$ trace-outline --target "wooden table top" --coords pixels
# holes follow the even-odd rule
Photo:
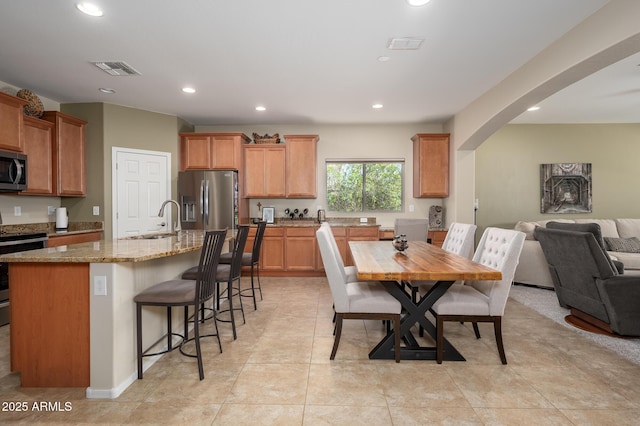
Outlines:
[[[488,267],[425,242],[411,241],[406,251],[402,253],[396,251],[390,241],[350,241],[349,244],[353,260],[358,272],[357,276],[359,280],[381,280],[385,281],[412,280],[454,281],[459,280],[498,280],[502,278],[501,272]]]

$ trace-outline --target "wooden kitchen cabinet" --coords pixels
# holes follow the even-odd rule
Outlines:
[[[243,145],[251,141],[248,137],[242,133],[180,133],[180,171],[191,170],[216,169],[226,170],[233,169],[243,171]]]
[[[379,226],[363,226],[359,227],[347,227],[347,257],[345,261],[345,266],[353,266],[354,264],[348,244],[348,241],[377,241],[379,238]]]
[[[261,248],[260,259],[260,271],[283,271],[285,268],[284,253],[285,249],[284,228],[275,228],[267,227],[264,234]]]
[[[317,246],[315,233],[318,227],[286,227],[285,230],[285,271],[290,272],[312,272],[318,270],[317,259]]]
[[[316,135],[285,135],[286,147],[286,198],[317,198],[317,143],[320,138]]]
[[[85,129],[87,122],[78,118],[56,111],[46,111],[42,119],[53,123],[53,176],[54,194],[61,196],[86,196],[85,138]]]
[[[29,116],[24,116],[24,152],[28,158],[28,172],[27,189],[19,193],[21,195],[54,195],[55,188],[54,183],[54,123]]]
[[[24,115],[23,110],[23,106],[27,104],[27,101],[0,91],[0,149],[22,152],[24,139],[23,130],[23,121]]]
[[[91,242],[100,241],[102,238],[102,231],[92,231],[90,232],[86,232],[74,234],[67,234],[51,235],[48,240],[47,247],[56,247],[66,245],[77,244],[87,242]]]
[[[245,196],[249,198],[281,198],[285,197],[286,184],[285,175],[285,165],[286,155],[285,146],[278,144],[253,144],[244,146],[245,173],[244,180]]]
[[[431,244],[438,246],[438,247],[442,247],[448,231],[446,230],[429,230],[428,233],[428,239],[430,240]]]
[[[413,187],[414,197],[419,198],[444,198],[449,196],[449,134],[417,134],[412,137],[413,145]]]

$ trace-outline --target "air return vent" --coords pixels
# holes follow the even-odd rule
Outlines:
[[[420,38],[412,38],[407,37],[403,38],[396,38],[390,39],[388,45],[388,49],[393,50],[415,50],[419,49],[424,41],[424,39]]]
[[[115,76],[130,76],[141,75],[141,73],[126,63],[122,61],[114,61],[110,62],[91,62],[96,66],[110,75]]]

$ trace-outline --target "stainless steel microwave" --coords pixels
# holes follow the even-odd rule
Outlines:
[[[27,156],[23,154],[9,151],[0,151],[0,191],[7,192],[13,192],[25,190],[27,189]]]

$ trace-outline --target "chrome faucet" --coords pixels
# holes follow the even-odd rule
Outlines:
[[[176,204],[178,216],[178,220],[175,223],[175,227],[172,231],[171,227],[171,223],[169,223],[169,227],[168,228],[170,233],[176,232],[176,233],[181,231],[180,223],[181,217],[181,212],[179,203],[177,201],[169,199],[169,200],[164,201],[160,208],[158,215],[158,217],[163,217],[164,210],[166,205],[170,203]]]

